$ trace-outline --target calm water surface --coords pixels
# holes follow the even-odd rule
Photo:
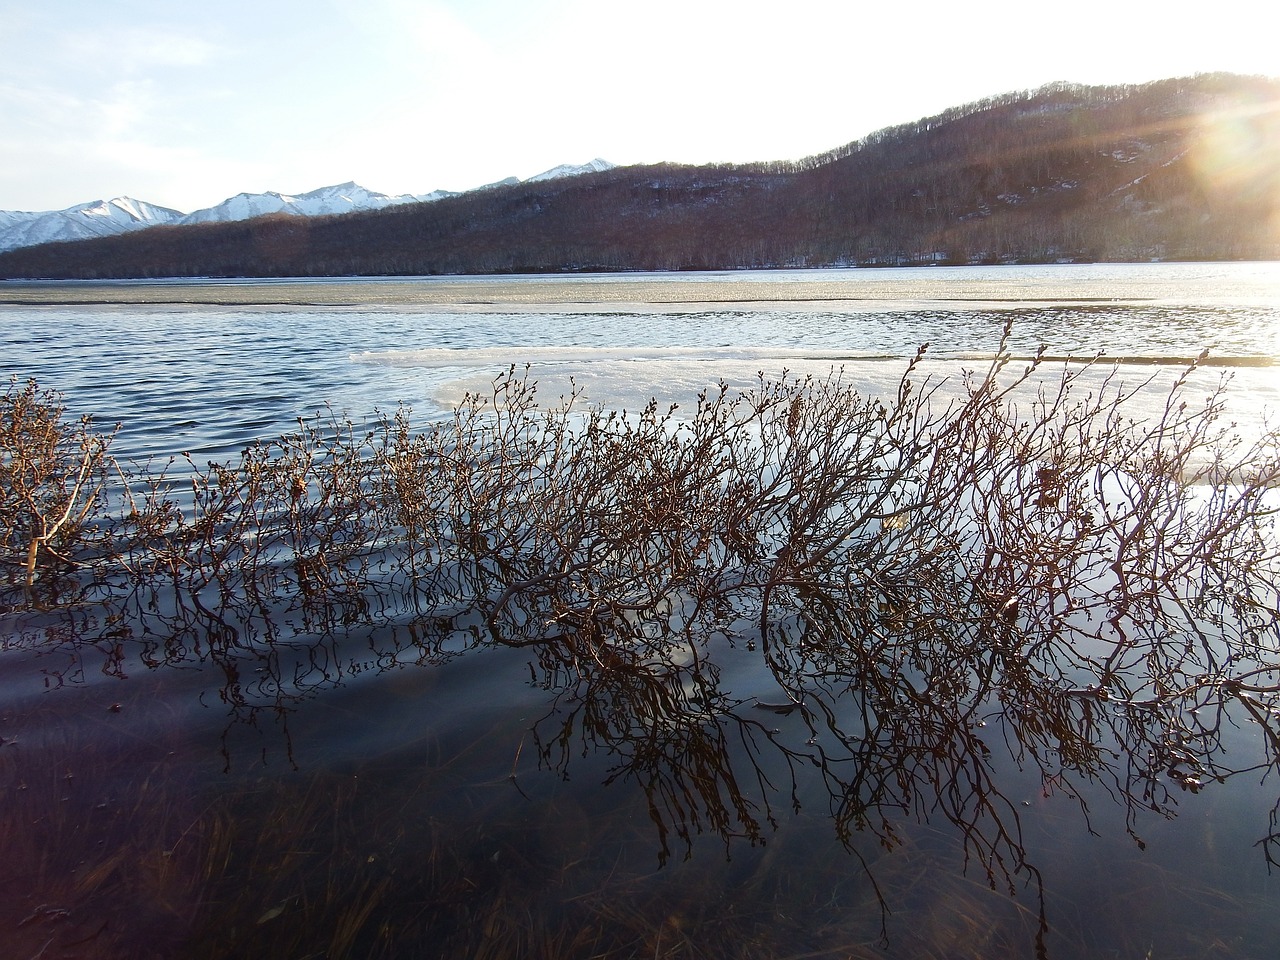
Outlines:
[[[882,795],[863,818],[841,819],[849,800],[814,770],[815,734],[797,717],[753,708],[778,697],[755,652],[727,641],[716,653],[717,684],[742,703],[727,722],[662,715],[644,689],[581,690],[524,650],[484,649],[457,639],[422,644],[423,625],[397,614],[378,627],[290,627],[293,640],[263,659],[193,661],[162,670],[129,653],[116,677],[102,674],[106,653],[48,642],[34,658],[21,639],[28,620],[0,619],[10,649],[0,650],[0,784],[18,864],[0,868],[0,954],[99,956],[95,944],[147,944],[160,956],[283,956],[308,940],[284,925],[323,926],[327,956],[372,956],[400,930],[424,957],[450,944],[477,956],[1031,956],[1039,940],[1049,957],[1274,956],[1280,937],[1280,885],[1259,842],[1276,831],[1277,773],[1263,766],[1200,790],[1134,796],[1124,735],[1108,733],[1091,777],[1071,779],[1030,760],[994,700],[968,718],[990,717],[983,748],[952,763],[905,755],[883,775],[913,780],[915,789]],[[511,364],[529,364],[555,395],[570,376],[597,402],[628,403],[763,372],[844,366],[871,385],[892,382],[922,342],[945,370],[983,361],[1009,324],[1012,354],[1121,358],[1132,367],[1210,352],[1260,413],[1273,409],[1280,352],[1280,264],[1167,265],[577,277],[592,293],[626,284],[625,301],[535,306],[550,278],[503,280],[534,305],[391,302],[377,291],[406,281],[314,282],[303,305],[157,304],[183,285],[152,284],[126,304],[0,305],[2,373],[63,391],[71,409],[120,426],[118,457],[222,459],[325,408],[358,421],[404,403],[428,419]],[[1217,734],[1241,770],[1265,755],[1258,728],[1235,716]],[[112,635],[85,610],[62,626],[62,638]],[[670,302],[675,283],[705,291],[701,302]],[[1002,866],[990,874],[980,866],[988,849]],[[352,290],[367,291],[368,308],[351,304]]]

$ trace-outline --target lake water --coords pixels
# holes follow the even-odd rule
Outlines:
[[[1280,265],[1249,263],[798,271],[553,278],[315,281],[305,285],[281,282],[182,284],[4,284],[0,302],[26,297],[49,305],[0,306],[0,343],[6,373],[62,390],[73,409],[123,426],[116,452],[132,455],[190,452],[199,459],[233,454],[249,439],[277,434],[327,405],[357,420],[405,402],[424,416],[448,410],[466,390],[482,390],[506,365],[531,363],[547,397],[557,397],[572,377],[592,401],[635,409],[651,396],[687,402],[719,378],[747,385],[757,372],[823,372],[841,364],[870,391],[894,382],[918,346],[928,342],[940,376],[977,366],[998,347],[1005,323],[1012,323],[1009,351],[1026,358],[1044,344],[1050,355],[1160,360],[1195,357],[1206,348],[1242,382],[1236,398],[1251,419],[1280,396],[1275,372],[1255,365],[1280,358]]]
[[[871,751],[850,746],[870,721],[834,691],[827,723],[758,707],[778,700],[777,684],[739,624],[714,635],[702,660],[673,659],[656,685],[587,679],[527,649],[480,643],[403,612],[251,628],[197,620],[195,654],[166,657],[164,636],[134,632],[137,647],[91,607],[51,620],[11,612],[0,619],[0,792],[7,812],[0,871],[0,954],[14,956],[296,956],[550,956],[922,957],[1273,956],[1280,939],[1280,875],[1272,875],[1279,797],[1274,730],[1232,712],[1192,734],[1221,754],[1204,786],[1134,776],[1156,743],[1117,722],[1093,731],[1091,761],[1068,760],[1061,729],[1052,749],[1027,747],[1043,733],[991,691],[946,722],[907,697],[893,709],[910,715]],[[69,409],[121,427],[112,450],[124,461],[225,460],[327,408],[358,423],[405,404],[427,423],[513,365],[528,368],[548,401],[580,388],[584,403],[636,411],[651,397],[691,409],[698,392],[720,381],[747,387],[759,372],[823,375],[835,367],[863,393],[891,390],[921,343],[931,344],[922,370],[955,396],[965,369],[985,369],[1002,342],[1018,370],[1043,345],[1055,371],[1101,354],[1097,377],[1170,378],[1207,347],[1210,360],[1190,380],[1194,400],[1228,377],[1228,414],[1249,437],[1280,415],[1280,264],[1143,265],[794,271],[687,275],[117,284],[0,284],[0,373],[64,392]],[[222,629],[236,631],[237,657],[213,656]],[[1131,407],[1139,420],[1164,402],[1160,391]]]

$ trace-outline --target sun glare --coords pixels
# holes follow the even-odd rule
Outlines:
[[[1268,234],[1273,241],[1280,242],[1280,101],[1266,100],[1253,105],[1225,111],[1207,111],[1198,120],[1200,136],[1188,155],[1201,188],[1212,194],[1239,196],[1270,211]]]

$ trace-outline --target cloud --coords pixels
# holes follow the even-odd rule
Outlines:
[[[198,37],[186,32],[163,27],[131,26],[111,26],[90,31],[79,31],[68,34],[62,44],[62,55],[80,64],[97,63],[105,70],[128,74],[140,74],[163,68],[198,68],[206,66],[226,56],[226,49],[204,37]]]

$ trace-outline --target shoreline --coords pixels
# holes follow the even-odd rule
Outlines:
[[[1060,265],[1016,267],[856,268],[690,273],[496,275],[399,278],[387,277],[111,280],[0,280],[0,305],[46,307],[99,305],[394,310],[401,312],[702,312],[738,309],[765,310],[803,309],[860,312],[920,308],[971,310],[1053,306],[1076,307],[1169,303],[1200,305],[1275,305],[1280,302],[1280,263]],[[1205,295],[1215,279],[1229,279],[1235,292],[1230,298]]]

